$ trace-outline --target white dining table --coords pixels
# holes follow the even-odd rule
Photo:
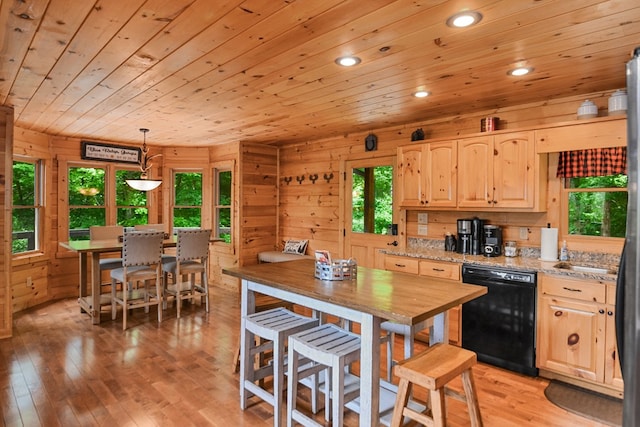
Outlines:
[[[447,341],[448,321],[447,310],[483,295],[487,292],[486,287],[461,283],[456,281],[362,267],[357,267],[357,279],[342,281],[326,281],[315,278],[315,260],[302,260],[222,269],[224,273],[241,279],[241,356],[240,385],[253,378],[253,364],[244,362],[244,350],[249,348],[251,336],[245,329],[244,318],[255,311],[256,294],[264,294],[360,324],[361,342],[360,376],[359,421],[360,426],[379,426],[380,414],[380,322],[390,320],[403,324],[412,325],[429,318],[435,319],[429,339],[433,342]],[[244,389],[241,385],[241,401],[246,398]]]

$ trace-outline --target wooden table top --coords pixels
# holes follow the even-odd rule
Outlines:
[[[337,281],[324,281],[315,278],[315,260],[304,259],[278,263],[266,263],[241,267],[223,269],[223,273],[323,301],[329,302],[404,324],[414,324],[487,293],[487,287],[462,283],[457,281],[415,275],[358,266],[357,280]]]
[[[121,242],[116,239],[112,239],[108,240],[85,240],[62,242],[58,243],[63,247],[80,253],[87,252],[93,252],[97,253],[104,252],[112,252],[121,250],[123,246],[123,242]],[[177,242],[177,236],[173,235],[163,241],[163,247],[169,247],[176,246]]]

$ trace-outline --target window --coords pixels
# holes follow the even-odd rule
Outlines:
[[[149,223],[148,222],[147,192],[135,190],[126,183],[126,179],[140,179],[141,172],[138,170],[116,170],[116,224],[121,225],[126,227]]]
[[[12,254],[18,254],[40,250],[40,243],[42,235],[43,213],[43,166],[41,160],[22,160],[13,162],[13,184],[12,188],[13,194],[12,221]]]
[[[201,227],[202,195],[202,172],[174,172],[174,193],[173,198],[174,202],[173,211],[173,228],[196,228]]]
[[[231,170],[215,169],[215,187],[214,218],[214,222],[215,226],[214,231],[215,237],[223,239],[227,243],[231,243],[232,229],[232,174]]]
[[[563,200],[566,222],[566,234],[571,235],[611,237],[625,237],[626,227],[627,199],[626,147],[606,147],[560,152],[556,176],[564,178],[564,195]]]
[[[352,231],[364,233],[391,234],[388,229],[393,221],[393,166],[378,166],[374,167],[356,168],[352,169]]]
[[[573,235],[600,236],[605,237],[625,237],[626,230],[627,196],[627,175],[620,174],[606,176],[571,178],[565,178],[565,190],[568,209],[568,234]]]
[[[89,227],[93,225],[106,225],[105,184],[105,178],[106,172],[104,168],[92,167],[73,166],[68,168],[68,194],[69,216],[69,240],[89,240]]]
[[[139,178],[141,173],[139,170],[121,169],[114,164],[101,166],[86,164],[75,164],[68,167],[68,202],[69,240],[89,240],[89,227],[93,225],[112,225],[133,226],[137,224],[147,224],[148,218],[147,192],[135,190],[126,184],[126,179]]]

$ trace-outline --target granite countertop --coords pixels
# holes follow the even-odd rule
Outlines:
[[[395,249],[381,250],[385,254],[423,259],[499,267],[520,270],[536,271],[541,273],[565,276],[569,278],[596,280],[606,282],[616,282],[617,274],[611,274],[577,271],[555,267],[561,261],[543,261],[539,259],[539,250],[528,250],[524,248],[519,250],[519,256],[513,257],[500,256],[496,257],[486,257],[482,255],[472,255],[443,251],[444,243],[413,245],[404,250]],[[570,257],[569,263],[590,267],[605,268],[616,272],[619,266],[615,263],[616,257],[605,254],[582,254],[574,253],[574,257]]]

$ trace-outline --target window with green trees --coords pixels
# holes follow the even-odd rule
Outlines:
[[[129,186],[126,182],[127,179],[140,179],[141,172],[138,170],[116,170],[116,207],[117,225],[121,225],[126,227],[149,223],[148,222],[147,192],[136,190]]]
[[[196,228],[201,227],[202,195],[202,172],[174,172],[173,219],[173,228]]]
[[[73,165],[68,168],[69,240],[89,240],[89,227],[93,225],[121,225],[125,227],[148,223],[148,209],[146,192],[133,189],[126,183],[126,179],[139,179],[141,172],[136,169],[122,169],[113,164],[102,167],[89,165]]]
[[[91,225],[106,225],[105,183],[106,171],[104,168],[92,167],[73,166],[68,168],[68,195],[69,217],[69,240],[89,240],[89,235],[88,230]]]
[[[565,178],[565,189],[568,201],[568,234],[577,235],[611,237],[625,237],[627,206],[628,199],[627,190],[628,176],[623,174],[618,175],[574,178]]]
[[[22,160],[13,162],[13,181],[12,190],[13,194],[12,207],[12,254],[19,254],[39,250],[42,230],[44,204],[42,190],[43,166],[41,160]]]
[[[393,166],[379,166],[377,167],[354,168],[352,172],[352,231],[365,233],[386,234],[389,226],[393,220]]]
[[[231,170],[215,169],[215,179],[216,187],[214,209],[214,221],[215,227],[214,231],[215,237],[221,238],[227,243],[231,243],[232,232],[232,174]]]

